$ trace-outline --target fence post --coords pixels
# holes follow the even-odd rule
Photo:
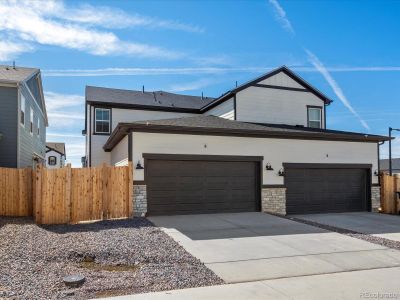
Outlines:
[[[130,219],[133,215],[133,165],[131,161],[128,164],[128,216]]]
[[[37,224],[41,224],[42,220],[41,217],[42,203],[42,199],[41,195],[42,191],[42,173],[41,166],[37,164],[35,172],[35,203],[35,220]]]
[[[108,215],[108,205],[109,195],[108,188],[107,188],[109,184],[108,179],[108,169],[106,163],[103,163],[102,166],[102,173],[101,171],[102,177],[101,175],[102,181],[102,186],[103,190],[102,197],[102,220],[107,219]]]
[[[71,165],[69,162],[66,167],[66,171],[65,194],[65,219],[66,223],[70,223],[71,219],[71,180],[72,182],[71,177],[72,174],[71,169]]]

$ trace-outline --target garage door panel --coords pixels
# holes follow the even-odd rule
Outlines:
[[[361,211],[366,209],[367,183],[367,173],[366,169],[331,168],[310,168],[292,169],[288,166],[285,171],[285,183],[287,190],[287,213],[315,213],[334,212]]]
[[[258,193],[255,191],[259,188],[258,183],[258,166],[256,162],[225,161],[190,161],[148,160],[146,178],[147,185],[148,213],[152,215],[185,214],[230,212],[249,211],[255,211],[258,207]]]

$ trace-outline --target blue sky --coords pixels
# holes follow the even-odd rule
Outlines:
[[[84,90],[86,85],[92,85],[131,89],[162,90],[195,95],[217,96],[234,87],[236,80],[239,84],[281,65],[287,65],[316,87],[335,100],[328,108],[327,122],[328,128],[379,134],[387,134],[387,126],[400,127],[400,57],[398,33],[400,28],[400,1],[301,1],[265,0],[261,1],[73,1],[55,2],[0,1],[0,14],[9,18],[0,18],[0,64],[11,64],[14,59],[17,65],[39,67],[42,73],[50,123],[47,141],[66,141],[68,159],[75,166],[80,166],[80,157],[84,155],[84,138],[80,135],[84,125]],[[394,142],[394,154],[400,157],[400,142]],[[382,154],[388,155],[385,147]]]

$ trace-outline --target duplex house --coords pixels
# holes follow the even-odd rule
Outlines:
[[[40,69],[11,66],[0,66],[0,132],[2,136],[0,140],[0,167],[20,168],[24,167],[33,166],[38,163],[44,163],[46,147],[45,146],[46,130],[48,123],[40,73]]]
[[[65,147],[65,143],[55,142],[47,142],[46,145],[46,167],[50,169],[52,169],[61,168],[65,166],[66,154]]]
[[[379,186],[378,177],[373,175],[378,168],[378,143],[389,139],[383,136],[326,129],[326,107],[332,103],[328,97],[287,68],[283,66],[235,88],[216,98],[187,96],[158,91],[153,92],[122,90],[88,86],[86,90],[86,162],[90,167],[105,163],[120,166],[132,161],[134,165],[134,207],[137,214],[161,215],[178,214],[262,211],[282,214],[362,211],[376,210],[379,206]]]

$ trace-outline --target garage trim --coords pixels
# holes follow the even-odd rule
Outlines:
[[[366,203],[367,211],[371,212],[371,198],[372,176],[372,164],[358,164],[336,163],[281,163],[285,170],[287,168],[297,169],[305,168],[312,169],[343,169],[341,168],[350,169],[365,169],[367,173],[366,180],[367,180],[366,185]],[[284,176],[284,186],[286,186],[286,179]]]
[[[261,207],[263,175],[263,171],[262,164],[264,157],[262,156],[242,156],[220,155],[213,155],[179,154],[170,154],[148,153],[143,153],[142,155],[144,159],[144,182],[147,182],[147,170],[146,165],[148,160],[167,160],[206,161],[220,161],[243,162],[256,162],[258,176],[256,176],[257,184],[256,182],[257,190],[256,189],[257,196],[257,201],[256,205],[257,207],[257,211],[261,211]]]
[[[372,168],[372,164],[356,164],[336,163],[284,163],[282,164],[284,168],[288,167],[289,168],[303,168],[324,169],[322,168],[339,169],[343,168],[352,169],[370,169]]]
[[[203,155],[181,154],[161,154],[147,153],[143,153],[143,159],[149,159],[164,160],[162,159],[171,160],[196,160],[200,161],[204,160],[211,161],[262,161],[264,156],[239,156],[217,155]]]

